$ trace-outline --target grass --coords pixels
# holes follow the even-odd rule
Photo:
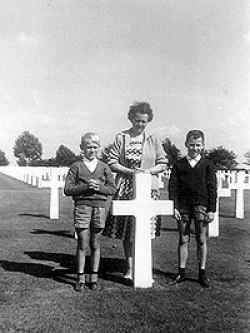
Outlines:
[[[175,221],[170,217],[164,219],[161,237],[153,241],[154,287],[146,290],[140,289],[135,290],[122,279],[123,263],[123,254],[120,242],[102,237],[102,258],[99,288],[96,292],[88,290],[81,294],[74,292],[73,285],[75,280],[74,271],[74,257],[76,242],[72,237],[73,232],[72,221],[72,201],[68,198],[61,196],[61,206],[60,219],[56,221],[49,220],[49,193],[47,189],[39,190],[20,183],[4,176],[0,176],[0,212],[1,216],[0,231],[0,332],[147,332],[250,332],[249,309],[249,291],[250,245],[249,241],[250,193],[246,190],[246,216],[244,220],[234,219],[234,197],[221,199],[220,237],[209,241],[209,250],[208,271],[211,284],[210,289],[203,289],[197,282],[197,270],[195,242],[191,239],[187,281],[179,285],[170,285],[177,268],[177,235]]]

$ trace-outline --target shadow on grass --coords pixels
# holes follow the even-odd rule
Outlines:
[[[47,263],[37,263],[4,261],[0,261],[2,268],[7,271],[24,273],[40,278],[45,278],[54,279],[55,281],[73,286],[75,282],[75,256],[69,254],[57,253],[49,253],[37,251],[28,251],[23,253],[27,255],[32,259],[35,260],[45,261]],[[132,281],[124,279],[123,275],[126,267],[124,259],[118,258],[101,258],[99,273],[99,277],[105,280],[110,281],[129,286],[132,285]],[[173,281],[175,277],[175,273],[169,272],[164,272],[158,269],[154,269],[153,274],[164,278],[164,279]],[[87,255],[86,260],[85,273],[90,274],[90,257]],[[53,264],[49,265],[47,262],[57,263],[54,267]],[[187,278],[187,280],[196,281],[196,280]]]
[[[223,218],[235,218],[235,214],[234,213],[230,214],[226,213],[220,213],[219,216]]]
[[[176,273],[170,272],[165,272],[161,270],[154,268],[153,270],[153,274],[159,276],[159,277],[163,277],[169,280],[174,280],[176,276]]]
[[[171,228],[161,227],[161,233],[162,231],[173,232],[178,232],[178,229],[176,228]]]
[[[32,275],[39,278],[51,278],[52,276],[52,267],[48,265],[34,263],[20,262],[15,262],[2,260],[0,263],[3,269],[7,271],[14,272],[21,272],[27,274]]]
[[[167,284],[171,285],[175,285],[174,280],[175,282],[176,274],[178,273],[169,272],[165,272],[161,270],[157,269],[153,269],[153,274],[160,278],[163,277],[167,282]],[[185,280],[182,282],[187,281],[196,283],[200,284],[199,283],[198,279],[193,278],[186,276]]]
[[[71,276],[74,271],[74,258],[72,255],[56,253],[34,252],[24,252],[25,254],[31,256],[29,257],[36,260],[47,261],[51,261],[60,264],[55,266],[41,263],[37,263],[4,261],[0,261],[0,264],[4,270],[12,272],[19,272],[34,276],[38,278],[44,278],[53,279],[59,282],[67,284],[74,285],[75,279]]]
[[[50,219],[50,217],[46,215],[42,214],[27,213],[20,213],[17,215],[21,216],[25,216],[32,217],[41,218]]]
[[[38,263],[4,261],[0,261],[1,266],[5,270],[15,272],[20,272],[34,276],[38,278],[50,278],[62,283],[74,285],[75,280],[75,276],[71,276],[75,273],[75,256],[69,254],[57,253],[51,253],[36,251],[28,251],[24,253],[34,260],[45,261],[46,264]],[[125,270],[125,263],[123,259],[117,258],[101,258],[99,273],[100,278],[125,285],[129,285],[132,283],[122,277]],[[87,255],[86,260],[85,273],[90,274],[90,257]],[[47,262],[57,263],[55,266],[47,264]]]
[[[59,236],[70,238],[74,238],[74,236],[71,232],[64,230],[53,230],[55,231],[40,229],[34,229],[30,232],[33,234],[49,234]]]

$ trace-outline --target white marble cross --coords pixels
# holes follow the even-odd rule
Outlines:
[[[245,189],[249,189],[249,183],[245,183],[246,175],[245,171],[242,170],[235,173],[231,183],[230,186],[231,189],[235,189],[236,191],[235,201],[236,203],[236,218],[240,218],[243,219],[244,217],[244,191]]]
[[[151,197],[151,174],[139,173],[135,177],[135,199],[131,200],[114,200],[113,202],[112,211],[113,215],[123,215],[135,216],[135,233],[134,256],[133,264],[134,266],[133,273],[134,287],[145,288],[152,287],[153,280],[152,277],[152,261],[151,238],[151,218],[157,215],[173,215],[173,201],[167,200],[153,200]]]
[[[225,179],[225,174],[220,171],[218,171],[216,175],[217,177],[217,196],[216,207],[216,211],[214,215],[214,219],[212,222],[208,224],[208,236],[211,237],[218,237],[219,235],[219,206],[220,198],[223,197],[230,197],[231,195],[231,191],[229,187],[228,188],[224,188],[222,184]]]
[[[52,170],[51,173],[50,180],[46,181],[41,181],[39,185],[39,187],[44,188],[50,188],[50,219],[58,219],[59,217],[59,189],[64,187],[65,182],[63,181],[59,181],[58,178],[56,171]]]

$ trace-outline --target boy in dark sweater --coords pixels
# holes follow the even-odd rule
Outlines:
[[[82,291],[85,286],[85,277],[84,273],[86,252],[89,245],[90,247],[90,289],[96,289],[97,285],[98,272],[100,260],[100,235],[105,225],[107,197],[111,196],[115,193],[116,189],[114,182],[113,176],[109,167],[104,163],[97,159],[97,155],[100,145],[99,137],[94,133],[86,133],[81,139],[80,147],[83,155],[83,159],[72,164],[66,178],[64,192],[68,196],[72,196],[74,203],[74,223],[77,235],[77,249],[76,253],[77,269],[77,279],[75,287],[75,291]]]
[[[199,266],[199,282],[204,287],[209,287],[209,283],[206,274],[205,270],[207,255],[207,233],[208,223],[213,221],[216,208],[217,187],[216,182],[216,174],[212,164],[209,160],[201,156],[204,149],[204,133],[199,130],[192,130],[187,133],[185,145],[187,149],[187,156],[177,161],[173,167],[170,177],[169,186],[169,199],[174,201],[174,216],[178,223],[179,237],[178,253],[179,265],[179,272],[176,277],[175,283],[182,282],[185,278],[185,269],[188,256],[188,244],[190,240],[190,228],[191,220],[194,219],[197,248],[197,254]]]

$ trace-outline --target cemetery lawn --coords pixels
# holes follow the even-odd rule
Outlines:
[[[70,198],[61,196],[61,204],[60,219],[56,221],[49,220],[49,191],[45,189],[36,189],[0,174],[0,263],[0,332],[144,332],[250,332],[250,241],[250,191],[245,191],[246,215],[244,220],[234,219],[234,198],[221,198],[220,238],[209,240],[208,274],[211,287],[205,290],[197,283],[197,270],[195,240],[192,236],[190,247],[190,256],[187,272],[188,280],[178,285],[171,285],[177,268],[177,235],[175,221],[170,217],[164,218],[161,235],[153,244],[154,277],[155,281],[153,288],[145,290],[135,290],[122,279],[123,263],[123,254],[120,242],[111,240],[103,237],[102,246],[102,258],[99,287],[96,291],[87,290],[80,294],[72,290],[75,281],[74,270],[74,257],[76,242],[73,237],[72,216],[72,203]]]

